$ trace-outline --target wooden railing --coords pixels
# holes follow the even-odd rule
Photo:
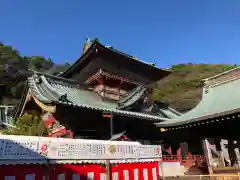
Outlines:
[[[201,163],[205,161],[205,156],[203,155],[186,155],[183,159],[181,156],[173,155],[163,155],[162,157],[162,161],[165,162],[180,162],[181,164],[190,163],[190,162],[193,163],[197,163],[195,162]]]
[[[190,159],[196,160],[203,161],[205,160],[205,156],[203,155],[186,155],[184,159],[187,159],[185,160]]]
[[[165,162],[180,162],[181,161],[181,157],[180,159],[177,155],[163,155],[162,157],[162,161]]]

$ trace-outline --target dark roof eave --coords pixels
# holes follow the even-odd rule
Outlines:
[[[117,53],[122,56],[126,58],[130,59],[130,60],[143,65],[147,66],[153,70],[156,71],[161,71],[166,73],[166,75],[168,75],[172,73],[172,71],[168,69],[157,68],[157,67],[151,65],[151,64],[143,62],[140,60],[135,59],[129,55],[119,51],[115,49],[108,48],[102,44],[98,42],[99,47],[106,51],[111,53],[115,53],[115,54]]]
[[[85,59],[86,59],[93,53],[96,48],[96,47],[100,47],[103,50],[107,52],[116,54],[117,53],[122,56],[126,58],[130,59],[130,60],[143,65],[148,66],[148,68],[150,68],[154,71],[159,71],[160,74],[163,74],[164,72],[164,76],[161,77],[167,76],[173,72],[171,70],[163,69],[158,68],[150,65],[150,64],[142,62],[143,61],[137,60],[133,58],[128,55],[114,49],[107,48],[107,47],[100,43],[99,42],[96,38],[91,45],[83,55],[77,60],[64,72],[58,75],[60,77],[65,77],[69,75],[79,64],[83,63]]]
[[[164,123],[156,123],[155,125],[158,127],[164,128],[173,127],[184,125],[186,125],[192,123],[198,123],[199,121],[203,121],[209,119],[218,118],[222,116],[225,116],[233,114],[238,113],[240,112],[240,108],[238,108],[236,109],[227,111],[218,113],[211,115],[201,117],[193,119],[190,119],[185,121],[173,123],[167,123],[167,121]]]
[[[56,102],[53,103],[55,104],[70,106],[78,108],[84,108],[93,110],[98,111],[104,112],[107,113],[111,113],[115,115],[118,115],[132,118],[136,118],[141,119],[150,120],[156,123],[160,121],[162,121],[166,120],[166,119],[158,117],[154,118],[149,117],[145,116],[147,117],[140,116],[124,113],[117,112],[105,109],[98,108],[88,107],[81,106],[70,103]]]

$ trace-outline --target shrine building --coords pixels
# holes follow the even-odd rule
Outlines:
[[[240,167],[240,158],[239,154],[240,146],[240,135],[238,127],[240,127],[240,93],[238,89],[240,86],[240,69],[238,66],[237,68],[227,71],[209,78],[203,79],[204,83],[202,99],[197,106],[188,112],[168,121],[163,121],[155,124],[159,128],[161,138],[165,143],[172,147],[172,151],[176,151],[180,147],[185,155],[189,152],[196,155],[205,154],[208,160],[208,163],[216,172],[218,168],[222,168],[227,166],[234,167]]]
[[[172,71],[157,68],[154,64],[144,62],[132,56],[126,54],[117,50],[112,47],[103,45],[96,39],[93,40],[87,39],[84,45],[82,56],[65,71],[57,75],[52,75],[33,71],[31,76],[27,78],[25,89],[20,103],[16,111],[15,117],[19,117],[26,113],[30,113],[35,110],[42,116],[46,125],[50,130],[49,136],[54,137],[61,137],[108,140],[125,138],[134,141],[138,141],[143,144],[151,144],[158,143],[159,137],[159,128],[156,127],[155,123],[164,122],[177,117],[182,114],[163,103],[154,101],[149,98],[152,91],[152,84],[161,79],[169,75]]]

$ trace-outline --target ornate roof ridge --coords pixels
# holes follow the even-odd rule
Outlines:
[[[56,76],[42,72],[40,72],[31,70],[29,71],[33,71],[34,74],[39,75],[43,75],[49,78],[59,80],[65,81],[71,83],[77,83],[77,82],[71,79],[63,78],[65,77]]]
[[[223,72],[207,78],[202,79],[205,81],[206,80],[216,79],[216,78],[229,73],[237,70],[240,69],[240,66],[239,65],[238,67],[231,69],[227,71],[225,71]]]
[[[182,113],[170,107],[169,104],[166,103],[161,101],[153,101],[156,106],[158,107],[162,105],[164,105],[166,109],[175,114],[179,116],[183,114]]]
[[[148,62],[143,61],[134,56],[130,55],[129,54],[119,50],[113,47],[114,46],[106,45],[102,44],[98,39],[99,38],[94,38],[92,39],[87,37],[84,44],[84,49],[83,47],[84,51],[83,52],[85,53],[87,49],[95,43],[95,42],[100,44],[101,46],[106,48],[107,49],[115,52],[122,55],[130,58],[134,60],[138,61],[147,65],[154,66],[152,67],[158,68],[156,67],[155,66],[156,63]],[[167,69],[165,70],[170,71],[172,70],[168,70]]]
[[[123,108],[131,106],[133,104],[141,98],[145,92],[146,92],[147,88],[143,86],[142,86],[135,88],[131,93],[120,102],[119,101],[117,109],[123,109]]]
[[[47,74],[45,73],[34,71],[34,74],[40,77],[44,77],[49,84],[52,83],[61,85],[70,87],[79,88],[86,90],[93,91],[93,89],[85,84],[83,83],[78,83],[78,82],[74,80],[61,77]]]
[[[227,71],[221,73],[211,77],[203,79],[202,81],[204,82],[204,86],[207,87],[214,87],[230,82],[240,78],[240,67],[236,67],[236,68],[231,69]]]
[[[104,45],[100,42],[97,40],[96,42],[103,47],[106,48],[106,49],[119,54],[126,57],[138,62],[149,66],[159,70],[165,70],[163,71],[173,72],[169,69],[161,68],[159,68],[155,66],[156,64],[157,63],[147,62],[146,62],[137,58],[137,57],[130,55],[119,50],[112,47],[108,47]]]
[[[118,102],[118,104],[120,104],[124,103],[128,100],[134,95],[138,92],[143,89],[145,89],[147,88],[143,85],[141,85],[135,88],[123,99]]]
[[[56,88],[55,90],[47,80],[44,75],[41,75],[40,78],[43,83],[44,83],[48,90],[54,94],[59,98],[65,94],[61,94],[56,91]]]
[[[49,99],[42,95],[42,94],[39,90],[37,86],[38,81],[37,83],[36,81],[38,80],[33,78],[35,77],[33,76],[29,77],[28,78],[28,83],[30,91],[29,91],[31,94],[36,96],[37,98],[42,100],[42,101],[46,103],[50,103],[51,101]]]

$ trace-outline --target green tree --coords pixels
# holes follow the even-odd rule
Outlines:
[[[35,70],[40,71],[44,71],[50,69],[53,65],[53,63],[51,59],[45,59],[44,57],[38,56],[33,56],[29,58],[30,62],[29,63],[29,68]]]
[[[8,129],[2,131],[2,134],[11,135],[17,135],[34,136],[46,136],[48,135],[48,131],[44,124],[44,123],[40,117],[36,115],[32,114],[24,114],[23,116],[15,121],[14,125],[15,126]]]
[[[58,74],[58,72],[61,72],[65,70],[69,65],[69,64],[58,65],[54,65],[54,64],[51,59],[40,56],[33,56],[29,57],[25,56],[21,56],[19,52],[17,50],[10,46],[4,45],[4,44],[0,42],[0,98],[0,104],[3,103],[3,98],[5,104],[11,104],[13,103],[13,99],[15,99],[14,103],[15,102],[21,98],[21,96],[26,79],[29,75],[30,72],[27,70],[29,69],[50,74]],[[58,68],[53,68],[53,66],[55,66]],[[50,71],[48,70],[53,69]]]
[[[231,69],[237,67],[237,65],[225,64],[198,64],[189,63],[185,64],[179,64],[171,66],[172,74],[156,83],[152,96],[153,99],[157,101],[162,101],[169,104],[174,108],[180,111],[184,112],[189,110],[196,106],[201,99],[203,82],[202,83],[202,79],[213,76],[215,75]]]

